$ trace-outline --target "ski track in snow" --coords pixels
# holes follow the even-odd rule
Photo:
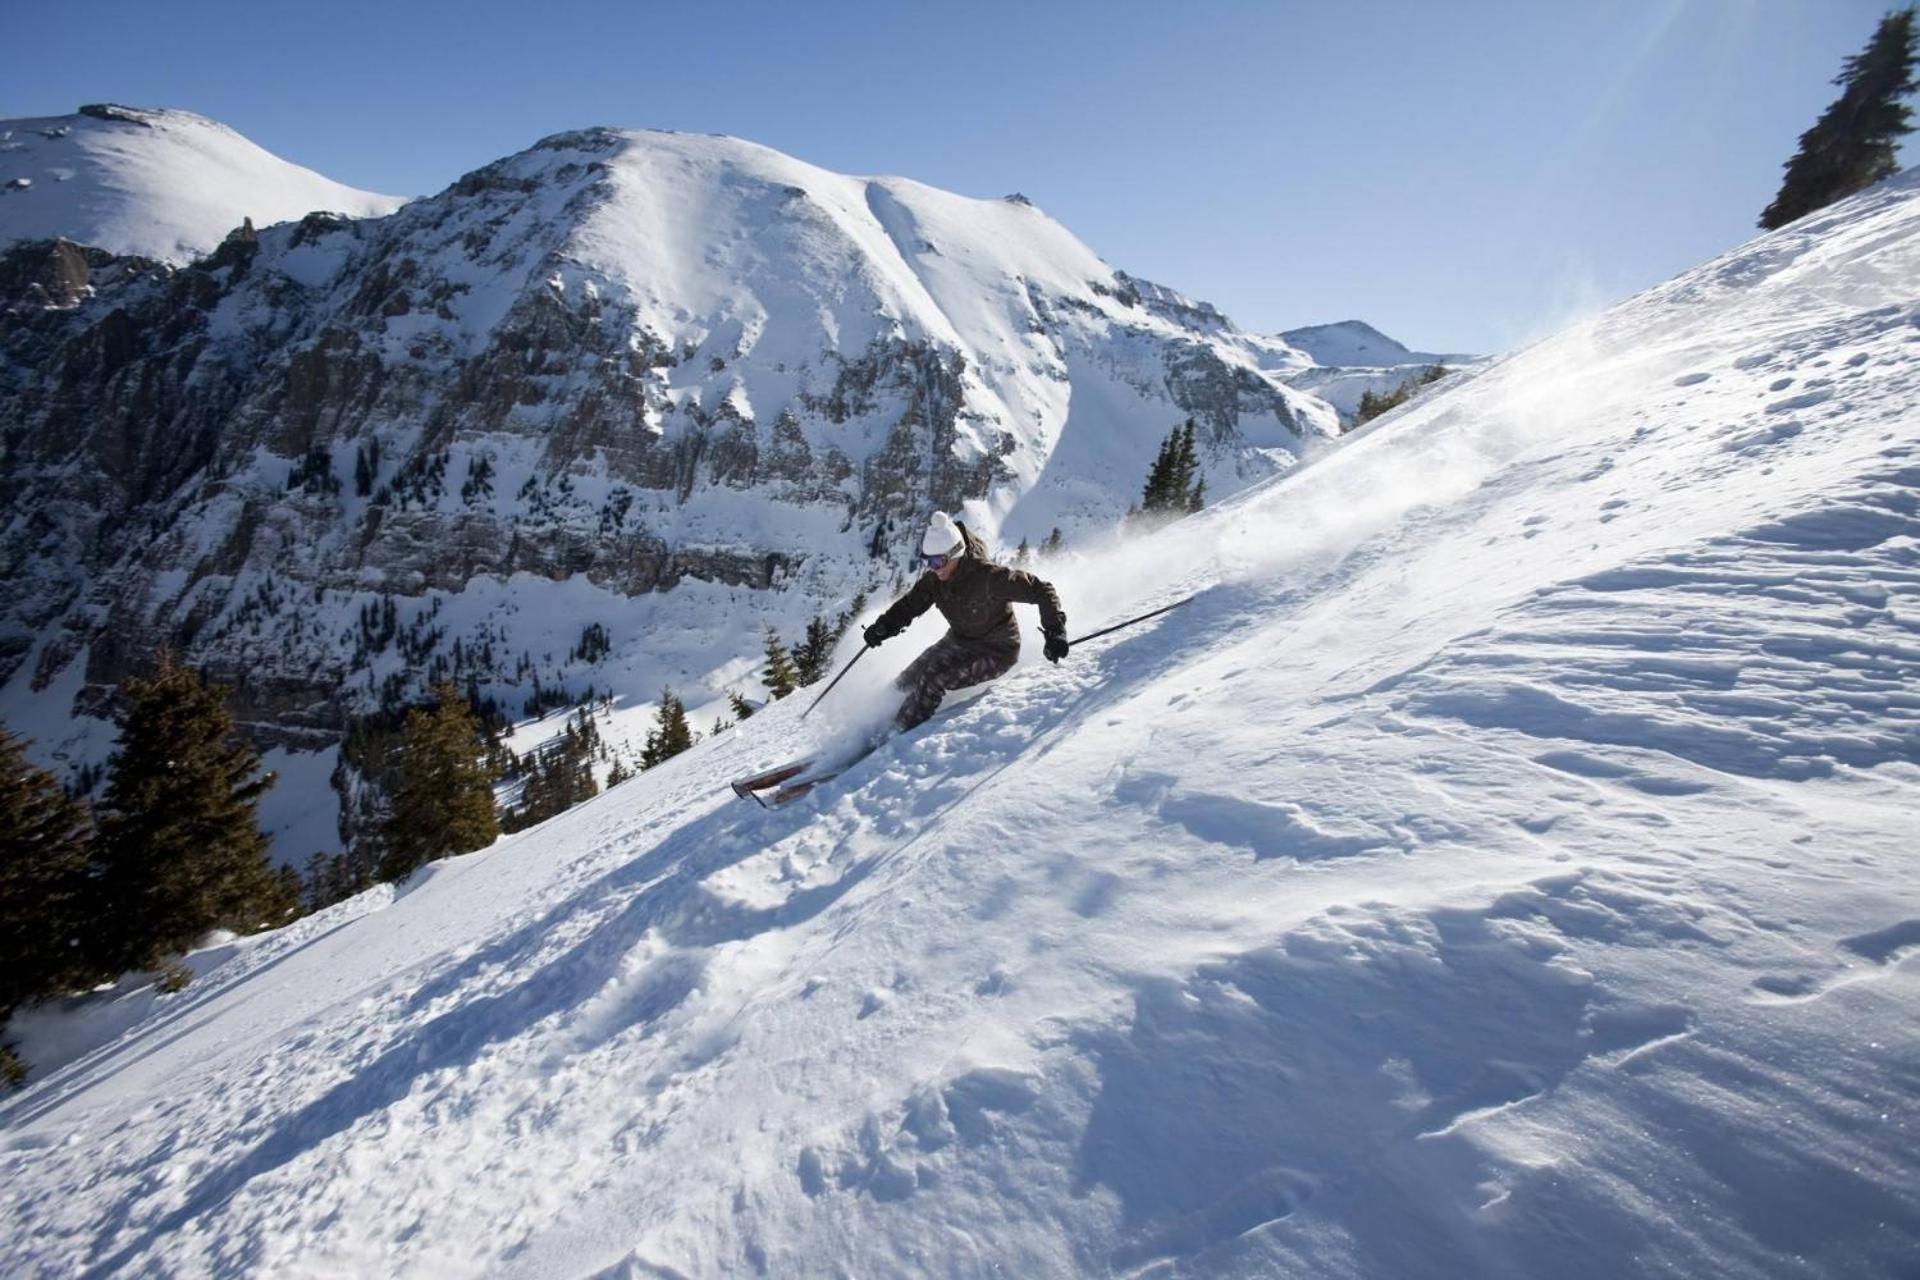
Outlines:
[[[1909,176],[1736,252],[1374,424],[1333,456],[1152,538],[1066,565],[1060,576],[1077,629],[1198,590],[1194,604],[1047,666],[1029,661],[984,697],[879,750],[815,797],[773,813],[734,800],[722,781],[802,751],[798,698],[545,825],[245,944],[118,1039],[51,1073],[0,1108],[0,1270],[22,1275],[724,1275],[1903,1276],[1920,1256],[1915,835],[1920,699],[1920,386],[1920,181]],[[922,628],[834,696],[855,707],[932,632]]]

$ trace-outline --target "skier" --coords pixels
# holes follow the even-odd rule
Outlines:
[[[900,632],[930,607],[937,607],[949,624],[949,632],[908,665],[894,683],[907,694],[893,720],[901,732],[920,724],[935,712],[946,692],[996,678],[1016,664],[1021,640],[1011,604],[1024,603],[1039,606],[1045,658],[1057,664],[1069,652],[1065,616],[1053,586],[1034,575],[993,563],[979,537],[943,512],[934,512],[921,546],[927,569],[910,590],[863,630],[866,646],[875,648]]]

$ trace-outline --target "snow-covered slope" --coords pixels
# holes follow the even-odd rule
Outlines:
[[[180,264],[207,253],[248,217],[257,227],[300,218],[318,209],[360,217],[382,216],[403,204],[402,199],[354,189],[276,157],[222,124],[186,111],[92,104],[69,116],[0,120],[0,251],[19,241],[64,238],[111,252]]]
[[[788,703],[543,826],[247,945],[116,1041],[51,1073],[0,1109],[0,1270],[19,1275],[1292,1275],[1330,1277],[1904,1277],[1920,1252],[1920,881],[1913,838],[1919,796],[1920,176],[1910,174],[1722,258],[1372,424],[1340,452],[1154,537],[1079,558],[1058,575],[1077,630],[1197,590],[1185,609],[1008,676],[990,695],[883,748],[818,799],[766,813],[717,786],[831,731]],[[855,670],[878,682],[934,634],[925,624]],[[847,724],[885,697],[870,684],[826,704]]]

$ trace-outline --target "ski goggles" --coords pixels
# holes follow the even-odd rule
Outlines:
[[[956,553],[946,553],[936,554],[922,553],[921,558],[926,567],[933,570],[937,570],[956,557]]]

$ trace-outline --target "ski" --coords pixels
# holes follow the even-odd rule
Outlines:
[[[782,765],[758,774],[736,780],[730,784],[737,796],[749,799],[760,799],[758,793],[788,782],[804,773],[817,762],[815,758],[809,757]]]
[[[817,776],[805,778],[768,793],[755,792],[755,797],[767,808],[779,808],[804,798],[816,788],[838,777],[844,769],[835,769]]]
[[[753,800],[770,809],[782,807],[806,796],[819,786],[836,778],[872,753],[890,736],[890,732],[876,737],[855,749],[852,754],[823,757],[819,755],[799,759],[731,782],[730,786],[738,797]],[[987,692],[992,682],[988,681],[951,691],[934,717],[935,721],[949,717]],[[824,771],[809,776],[814,768]]]
[[[800,799],[817,787],[837,777],[871,753],[871,747],[854,755],[828,761],[815,757],[793,762],[731,783],[735,793],[743,798],[752,799],[768,809],[778,808]],[[808,774],[814,768],[822,768],[823,772]]]

